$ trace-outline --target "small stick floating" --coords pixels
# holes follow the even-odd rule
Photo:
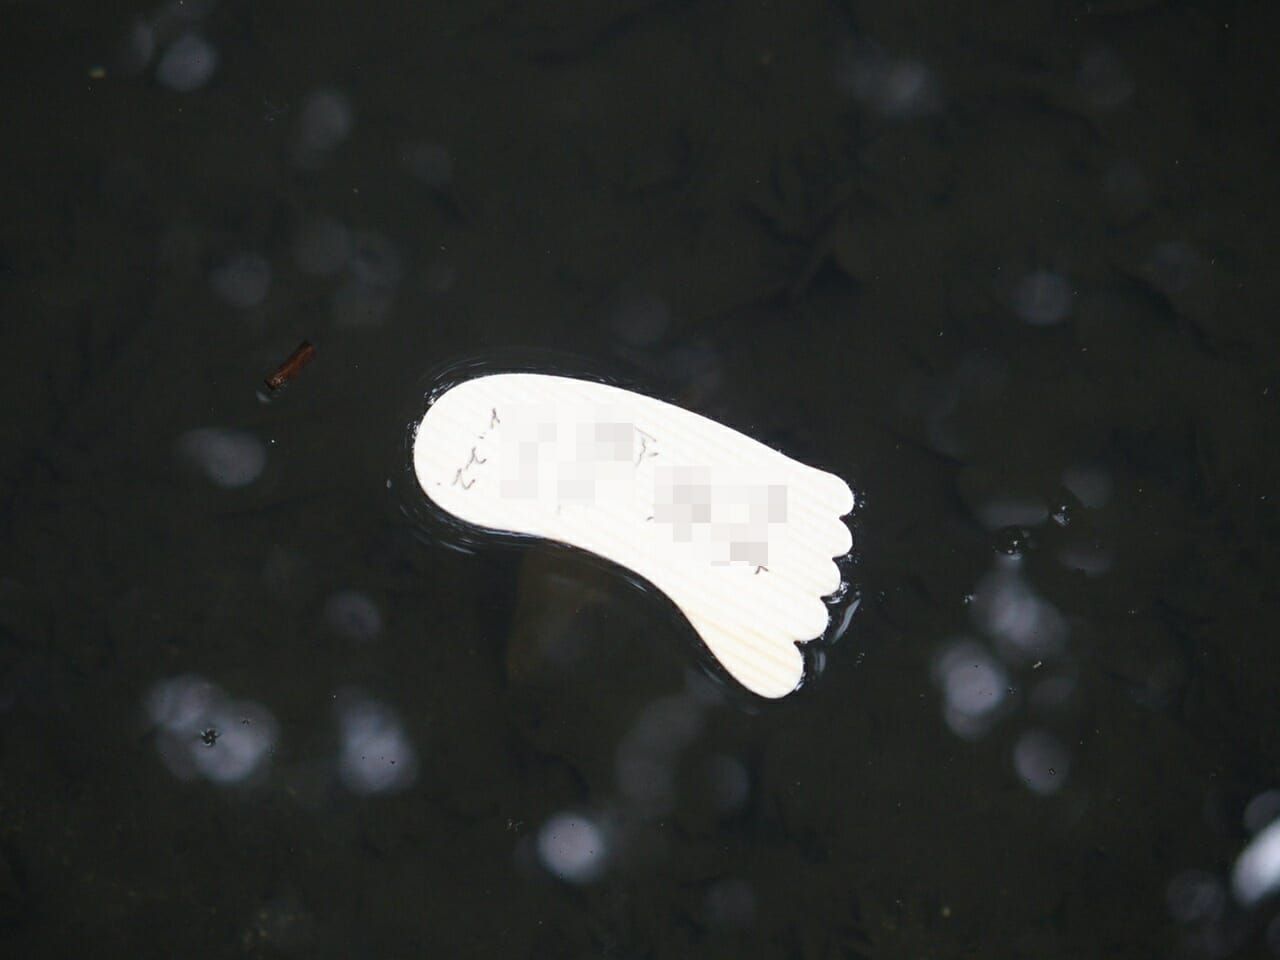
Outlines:
[[[298,346],[276,370],[273,374],[265,379],[265,384],[270,390],[275,391],[283,387],[299,373],[314,357],[316,353],[316,347],[308,341],[304,340]]]

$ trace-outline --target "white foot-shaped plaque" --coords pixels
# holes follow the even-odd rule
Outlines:
[[[803,679],[803,658],[797,646],[824,634],[829,612],[822,598],[838,591],[842,578],[834,560],[851,550],[851,534],[840,518],[854,507],[853,493],[843,479],[795,461],[742,434],[692,412],[626,390],[594,382],[540,374],[516,373],[484,376],[461,383],[436,398],[418,426],[413,447],[414,468],[422,489],[442,509],[476,526],[559,541],[599,555],[638,574],[671,598],[725,669],[749,691],[774,699],[794,691]]]

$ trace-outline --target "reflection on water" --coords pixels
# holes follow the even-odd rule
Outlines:
[[[1254,906],[1280,888],[1280,818],[1257,833],[1237,858],[1232,873],[1232,888],[1237,900],[1245,907]]]
[[[1165,901],[1169,916],[1181,927],[1183,949],[1194,956],[1226,957],[1240,950],[1258,930],[1262,930],[1262,939],[1272,952],[1280,952],[1280,914],[1274,913],[1275,895],[1280,889],[1280,790],[1270,788],[1255,795],[1244,807],[1243,825],[1250,834],[1227,870],[1213,870],[1196,867],[1181,870],[1170,878],[1165,889]]]
[[[215,294],[228,305],[245,310],[258,306],[266,299],[271,283],[271,268],[266,259],[259,255],[245,253],[234,257],[212,271],[210,275],[210,284]]]
[[[1061,654],[1065,648],[1067,628],[1064,618],[1047,600],[1037,594],[1023,573],[1025,559],[1020,556],[997,555],[994,560],[994,569],[978,583],[972,596],[971,609],[975,623],[991,638],[1006,659],[1021,664],[1054,658]]]
[[[1096,538],[1089,538],[1091,512],[1105,507],[1112,493],[1108,472],[1093,466],[1074,466],[1062,472],[1062,488],[1086,512],[1082,514],[1061,498],[1051,499],[1032,490],[1009,493],[1010,481],[969,472],[962,479],[962,489],[976,520],[1004,539],[991,558],[991,567],[964,598],[979,639],[964,637],[951,640],[934,654],[931,676],[941,695],[943,719],[954,734],[969,740],[979,740],[1004,722],[1020,727],[1026,722],[1068,714],[1078,693],[1068,617],[1036,589],[1031,580],[1031,562],[1043,539],[1059,543],[1055,555],[1062,567],[1097,577],[1108,569],[1111,557]],[[1060,792],[1068,782],[1072,764],[1071,744],[1052,730],[1033,725],[1016,731],[1011,751],[1012,767],[1020,782],[1032,793],[1044,797]],[[978,382],[993,382],[989,373]],[[953,443],[948,452],[960,452]],[[956,408],[948,404],[945,415]]]
[[[707,924],[715,931],[735,930],[749,928],[756,918],[757,908],[756,895],[751,885],[746,880],[731,877],[718,881],[709,888],[706,894],[704,909]]]
[[[270,712],[260,704],[246,701],[233,701],[215,684],[196,675],[183,675],[158,682],[150,691],[146,704],[149,717],[157,729],[157,748],[168,769],[180,779],[188,780],[200,777],[225,785],[252,782],[263,777],[278,736],[278,724]]]
[[[302,102],[297,125],[294,156],[295,162],[304,167],[316,167],[325,163],[331,154],[351,133],[355,123],[355,111],[349,97],[338,89],[323,87],[309,92]]]
[[[1066,319],[1071,312],[1073,293],[1070,282],[1059,273],[1045,269],[1036,269],[1019,280],[1012,293],[1012,308],[1015,314],[1027,323],[1034,326],[1047,326],[1059,323]]]
[[[639,815],[656,818],[670,812],[675,802],[675,776],[680,752],[696,738],[702,726],[702,719],[698,704],[686,695],[669,697],[647,704],[630,727],[617,748],[615,763],[615,777],[620,792]]]
[[[537,852],[542,865],[550,872],[561,879],[576,883],[585,883],[599,879],[603,874],[608,863],[609,846],[605,831],[592,819],[584,815],[566,812],[554,815],[539,827],[537,837]]]
[[[1016,742],[1013,753],[1014,768],[1022,781],[1032,792],[1041,795],[1056,793],[1066,784],[1070,763],[1070,756],[1064,744],[1052,734],[1038,729],[1031,729],[1021,734]]]
[[[351,642],[367,643],[377,638],[382,629],[382,616],[378,606],[369,595],[357,590],[349,589],[332,594],[324,603],[322,615],[327,626],[337,635]]]
[[[177,443],[178,452],[218,486],[231,489],[249,486],[257,480],[266,466],[267,456],[266,445],[254,435],[239,429],[218,427],[190,429],[180,437]]]
[[[334,698],[339,730],[338,772],[343,784],[353,792],[361,794],[382,794],[401,790],[411,785],[416,778],[418,770],[417,754],[406,730],[390,707],[355,690],[345,690]]]
[[[967,739],[975,739],[985,733],[998,717],[1009,688],[1008,676],[999,661],[981,645],[972,641],[954,641],[938,653],[933,664],[933,677],[943,696],[944,718],[954,733]]]
[[[889,118],[906,119],[918,117],[939,107],[939,93],[936,81],[929,67],[920,60],[893,56],[875,44],[862,43],[847,50],[837,66],[837,80],[841,87],[879,113]]]
[[[279,724],[267,708],[257,703],[231,700],[221,688],[200,676],[189,674],[157,682],[148,695],[145,708],[157,734],[156,747],[169,770],[180,779],[189,780],[199,777],[224,785],[264,781],[279,738]],[[337,774],[342,784],[353,793],[366,795],[392,793],[412,785],[418,775],[418,754],[392,708],[352,688],[333,695],[339,737],[336,747]]]
[[[187,33],[178,38],[166,48],[157,65],[155,75],[160,83],[180,93],[190,93],[207,85],[216,72],[218,64],[218,51],[205,38],[196,33]]]

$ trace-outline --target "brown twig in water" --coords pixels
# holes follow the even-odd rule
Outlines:
[[[270,390],[275,391],[281,388],[297,375],[314,357],[316,353],[316,347],[308,341],[304,340],[298,346],[276,370],[273,374],[265,379],[265,384]]]

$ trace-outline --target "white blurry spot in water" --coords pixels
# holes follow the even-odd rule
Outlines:
[[[609,849],[605,833],[595,821],[584,815],[573,813],[563,813],[553,816],[540,827],[537,837],[537,850],[539,859],[545,869],[560,879],[575,883],[587,883],[602,876],[607,865]]]
[[[266,298],[271,282],[271,269],[269,263],[261,256],[250,254],[240,254],[210,272],[210,282],[215,294],[226,303],[236,308],[247,309],[260,305]]]
[[[199,731],[201,723],[215,703],[225,698],[223,692],[212,683],[194,674],[188,674],[158,683],[151,690],[147,699],[147,712],[152,723],[171,732]]]
[[[1100,467],[1081,465],[1069,468],[1062,474],[1062,484],[1086,507],[1092,509],[1101,508],[1109,502],[1112,490],[1112,482],[1108,473]]]
[[[340,739],[339,774],[344,785],[353,792],[363,794],[385,793],[401,789],[413,782],[417,773],[417,754],[400,721],[389,707],[358,692],[346,691],[337,697],[337,709]]]
[[[307,223],[300,228],[292,243],[295,263],[305,273],[315,276],[324,276],[338,272],[350,262],[354,245],[350,232],[344,225],[334,219],[322,218]]]
[[[1053,734],[1040,730],[1029,730],[1020,736],[1014,747],[1013,755],[1014,765],[1018,775],[1029,789],[1040,795],[1048,795],[1056,792],[1064,786],[1069,772],[1070,756],[1065,746]]]
[[[1113,109],[1120,106],[1133,96],[1135,84],[1126,67],[1117,53],[1109,48],[1098,46],[1086,53],[1077,72],[1077,84],[1082,93],[1093,106],[1103,109]]]
[[[333,295],[333,311],[335,319],[342,326],[355,327],[379,324],[390,309],[401,275],[401,256],[394,244],[383,235],[370,231],[361,231],[354,236],[347,264],[350,279]]]
[[[246,432],[229,428],[198,428],[187,432],[180,437],[177,444],[179,454],[195,465],[214,483],[225,488],[241,488],[255,482],[266,466],[266,447],[259,438]]]
[[[448,292],[455,284],[457,277],[457,270],[453,264],[441,259],[437,259],[430,262],[423,271],[421,280],[423,289],[432,294],[443,294]]]
[[[1032,687],[1028,700],[1034,710],[1045,713],[1060,709],[1068,705],[1074,696],[1077,686],[1075,678],[1067,675],[1048,676]]]
[[[379,325],[390,310],[393,300],[393,293],[388,289],[363,283],[353,279],[347,282],[334,293],[332,300],[332,314],[336,323],[341,326],[351,328]]]
[[[633,346],[647,346],[655,343],[663,337],[670,325],[671,315],[667,304],[660,298],[654,295],[633,295],[625,298],[615,308],[609,322],[610,329],[624,342]]]
[[[1271,789],[1255,796],[1247,805],[1244,812],[1243,822],[1246,829],[1252,833],[1256,833],[1275,820],[1280,819],[1280,790]]]
[[[1232,871],[1232,889],[1236,899],[1243,906],[1253,906],[1280,888],[1280,818],[1254,836],[1237,858]]]
[[[406,146],[401,153],[401,162],[406,171],[429,187],[438,189],[446,186],[451,182],[453,173],[452,160],[448,151],[442,144],[419,142]]]
[[[1226,893],[1223,883],[1208,871],[1189,869],[1176,874],[1170,881],[1166,889],[1166,904],[1170,917],[1177,922],[1185,924],[1208,923],[1220,919],[1226,904]]]
[[[713,803],[722,812],[733,812],[742,808],[750,795],[750,780],[745,766],[739,759],[725,755],[717,755],[709,758],[706,764],[706,775]]]
[[[1049,517],[1049,511],[1044,501],[1033,497],[1004,497],[987,501],[978,508],[978,518],[988,530],[999,530],[1011,527],[1032,527],[1042,523]]]
[[[1111,568],[1113,560],[1111,551],[1097,542],[1071,542],[1057,552],[1058,562],[1066,569],[1079,571],[1091,577],[1103,575]]]
[[[203,87],[212,79],[218,64],[218,51],[206,40],[197,33],[187,33],[175,40],[165,51],[156,68],[156,78],[159,83],[181,93],[192,92]]]
[[[952,374],[936,379],[920,377],[910,384],[905,384],[900,400],[907,415],[924,418],[930,448],[948,456],[964,459],[971,441],[972,426],[967,430],[956,423],[976,422],[987,419],[974,417],[972,412],[998,403],[1007,382],[1007,369],[1003,361],[982,353],[969,353],[961,357]]]
[[[1071,312],[1073,294],[1069,283],[1061,274],[1045,269],[1037,269],[1022,278],[1012,292],[1012,309],[1019,318],[1030,325],[1043,326],[1056,324],[1065,319]]]
[[[850,94],[884,116],[895,118],[907,118],[921,115],[936,109],[938,101],[936,82],[930,69],[920,61],[904,58],[895,58],[869,43],[848,52],[842,57],[837,69],[838,83]]]
[[[1265,930],[1264,939],[1272,955],[1276,956],[1280,956],[1280,914],[1271,919]]]
[[[1104,176],[1103,189],[1113,218],[1122,223],[1129,223],[1145,211],[1151,198],[1150,186],[1140,167],[1134,161],[1122,158],[1117,160],[1109,166]]]
[[[322,161],[328,154],[348,137],[354,125],[355,113],[349,98],[341,91],[331,88],[320,88],[309,93],[303,102],[299,118],[295,157],[300,164],[309,165]]]
[[[747,882],[739,878],[728,878],[715,883],[707,892],[705,906],[707,924],[715,929],[724,930],[742,929],[750,925],[756,917],[757,901],[753,890]]]
[[[1171,297],[1185,291],[1205,269],[1201,257],[1187,244],[1176,240],[1157,245],[1150,253],[1144,262],[1142,270],[1143,276],[1160,292]]]
[[[378,607],[368,595],[356,590],[345,590],[334,594],[324,603],[323,618],[330,629],[345,639],[356,642],[367,642],[376,638],[381,631],[382,619]]]
[[[967,739],[974,739],[987,731],[998,715],[1007,695],[1008,677],[1000,663],[981,646],[973,641],[962,640],[951,643],[934,658],[931,675],[942,693],[944,719],[954,733]]]
[[[151,25],[142,21],[135,21],[125,38],[118,57],[118,68],[122,73],[137,74],[147,66],[154,54],[156,43],[155,32]]]
[[[620,792],[644,815],[656,817],[669,812],[675,803],[675,769],[679,753],[691,743],[701,729],[703,720],[698,703],[691,696],[679,695],[656,700],[645,707],[619,744],[615,760],[615,776]]]
[[[169,0],[155,12],[154,19],[157,25],[164,27],[168,27],[176,24],[194,22],[205,18],[211,14],[216,7],[218,0]]]
[[[395,245],[385,235],[372,231],[361,231],[355,234],[349,256],[348,266],[353,276],[360,282],[371,286],[391,288],[397,285],[401,276],[401,256]]]
[[[199,771],[206,779],[221,783],[240,782],[251,776],[266,758],[276,741],[278,727],[273,717],[263,708],[258,705],[245,702],[227,702],[222,710],[214,712],[203,736],[208,737],[210,729],[218,734],[211,744],[202,740],[198,747],[193,744],[190,748]]]
[[[1051,604],[1036,594],[1021,572],[1020,560],[1016,557],[997,556],[994,570],[977,585],[970,608],[976,623],[999,644],[1001,652],[1008,659],[1034,660],[1052,657],[1062,651],[1067,631],[1065,620]]]
[[[146,703],[148,715],[158,731],[157,746],[163,760],[175,776],[187,781],[199,777],[225,784],[246,781],[261,771],[278,738],[278,724],[268,710],[256,703],[231,701],[220,688],[198,675],[187,674],[159,682],[149,692]]]

